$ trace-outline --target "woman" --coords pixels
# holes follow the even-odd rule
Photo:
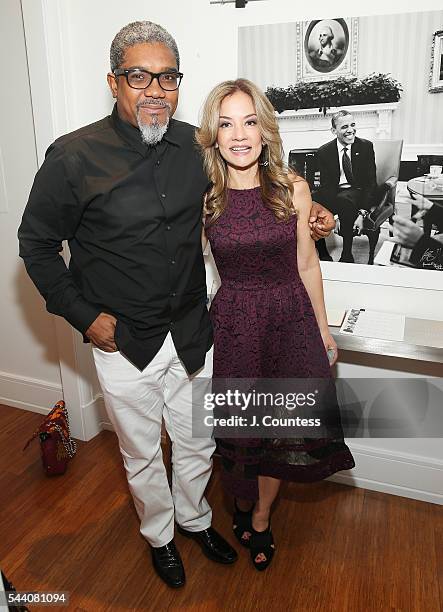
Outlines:
[[[222,82],[212,90],[204,105],[201,127],[196,137],[202,152],[206,170],[212,183],[205,200],[204,232],[209,240],[222,283],[211,307],[211,316],[214,327],[214,378],[286,378],[319,378],[331,380],[330,364],[337,360],[337,346],[329,331],[325,311],[320,267],[308,223],[312,203],[307,182],[283,167],[282,146],[272,105],[254,84],[244,79]],[[259,571],[269,566],[275,548],[270,526],[270,511],[282,479],[303,482],[322,479],[339,470],[355,467],[352,456],[340,435],[332,439],[296,439],[295,435],[288,441],[253,439],[218,439],[218,448],[223,460],[223,483],[235,499],[234,532],[241,543],[250,548],[252,561]]]

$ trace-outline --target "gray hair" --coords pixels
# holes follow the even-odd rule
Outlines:
[[[128,24],[121,29],[116,35],[111,43],[110,54],[110,58],[111,72],[120,67],[124,60],[124,56],[127,49],[137,44],[152,43],[161,43],[170,48],[176,59],[178,69],[180,65],[180,59],[177,45],[173,37],[161,26],[149,21],[137,21]]]
[[[343,109],[333,114],[331,118],[331,122],[332,128],[334,128],[335,130],[337,120],[342,117],[353,114],[347,110]]]
[[[329,40],[333,40],[334,38],[334,34],[332,29],[331,26],[327,25],[325,25],[320,28],[320,33],[321,35],[322,31],[329,30],[329,33],[327,33],[329,37]]]

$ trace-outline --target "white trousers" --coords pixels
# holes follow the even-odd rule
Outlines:
[[[153,547],[165,546],[174,537],[174,519],[181,526],[190,531],[199,531],[209,528],[213,514],[204,494],[212,469],[212,455],[215,449],[213,438],[192,438],[192,400],[199,401],[192,393],[191,381],[178,356],[169,332],[160,350],[142,373],[118,352],[107,353],[93,346],[93,355],[109,418],[117,434],[129,485],[141,523],[140,531]],[[172,443],[172,489],[170,489],[162,456],[161,441],[162,416]],[[212,373],[212,348],[206,355],[205,366],[191,377],[207,378],[209,392]],[[203,395],[206,385],[199,383],[199,392]]]

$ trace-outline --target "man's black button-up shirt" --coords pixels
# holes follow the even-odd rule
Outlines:
[[[114,106],[113,115],[58,139],[48,149],[45,161],[36,176],[19,230],[20,252],[30,276],[45,299],[48,311],[63,317],[83,334],[102,311],[117,317],[115,339],[119,350],[141,370],[152,360],[170,330],[177,351],[188,372],[193,373],[203,365],[206,352],[212,344],[212,332],[206,305],[205,271],[201,245],[202,200],[208,181],[202,167],[200,156],[194,144],[194,127],[172,119],[163,140],[153,148],[144,144],[138,129],[120,119]],[[71,254],[69,271],[59,253],[66,238]]]

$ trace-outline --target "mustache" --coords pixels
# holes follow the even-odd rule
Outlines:
[[[150,105],[153,105],[161,107],[165,107],[171,110],[172,108],[171,104],[163,100],[160,100],[151,98],[147,98],[141,102],[138,102],[136,106],[139,108]]]

